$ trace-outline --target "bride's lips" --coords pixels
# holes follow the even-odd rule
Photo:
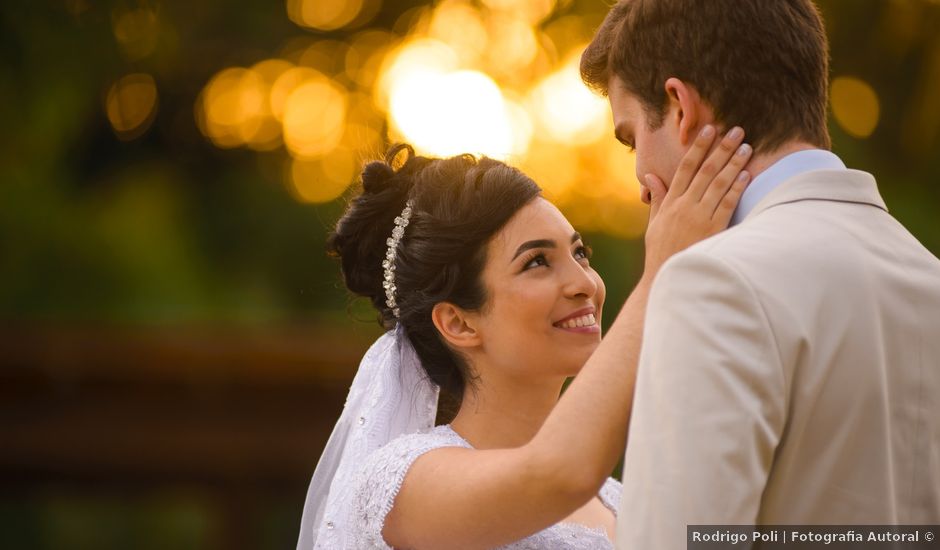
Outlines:
[[[596,312],[596,308],[592,306],[582,308],[553,323],[554,327],[564,331],[588,334],[600,333],[600,326],[595,316]],[[579,324],[583,326],[576,326]]]

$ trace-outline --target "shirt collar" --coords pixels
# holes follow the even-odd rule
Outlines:
[[[743,194],[729,224],[733,226],[738,224],[745,219],[758,203],[774,189],[787,180],[802,173],[819,170],[845,170],[846,166],[839,157],[829,151],[818,149],[811,149],[792,153],[778,160],[755,178],[749,185]]]

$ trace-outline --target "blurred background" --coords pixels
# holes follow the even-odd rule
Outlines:
[[[507,160],[531,174],[595,247],[595,266],[607,281],[609,303],[620,304],[638,277],[645,216],[630,154],[613,139],[607,104],[583,88],[577,73],[578,56],[607,11],[607,0],[279,0],[122,0],[10,1],[0,4],[0,391],[0,539],[4,548],[120,549],[129,548],[288,548],[294,546],[307,484],[360,357],[379,330],[373,312],[347,295],[323,244],[364,161],[380,156],[390,142],[405,140],[426,154],[481,153]],[[934,254],[940,253],[940,3],[935,0],[820,0],[832,44],[831,126],[835,150],[850,166],[875,173],[890,210]]]

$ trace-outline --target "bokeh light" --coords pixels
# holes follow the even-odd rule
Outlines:
[[[286,154],[284,180],[295,199],[305,203],[335,201],[355,179],[363,162],[381,156],[391,142],[408,142],[424,155],[445,156],[468,153],[501,159],[518,166],[536,179],[549,197],[584,221],[585,229],[635,237],[646,221],[625,221],[643,210],[630,155],[613,140],[607,100],[590,92],[581,81],[578,68],[580,54],[593,30],[574,15],[553,16],[562,4],[553,0],[448,0],[415,7],[400,14],[390,30],[373,29],[351,32],[376,10],[379,2],[364,0],[332,2],[289,0],[286,9],[293,23],[318,32],[345,29],[344,35],[295,37],[287,40],[276,58],[264,60],[248,68],[230,67],[214,75],[203,89],[196,115],[200,130],[219,147],[244,147]],[[604,211],[585,203],[603,201]]]
[[[105,108],[110,123],[117,136],[123,140],[129,140],[140,136],[147,130],[153,121],[157,110],[158,94],[155,82],[152,76],[142,73],[135,73],[123,77],[113,84],[106,95]]]
[[[558,142],[592,142],[608,137],[606,121],[610,118],[607,102],[587,89],[581,81],[578,66],[578,57],[571,57],[561,69],[549,76],[536,86],[530,96],[531,108],[537,115],[536,119],[540,128]]]
[[[556,6],[556,0],[482,0],[483,4],[492,10],[513,13],[520,17],[524,18],[529,24],[536,24],[548,17],[554,10]]]
[[[878,124],[880,113],[879,101],[876,93],[870,85],[858,78],[846,76],[840,76],[833,80],[831,86],[831,102],[833,115],[836,121],[845,132],[854,137],[861,138],[867,138],[873,133]]]
[[[155,8],[142,7],[138,9],[128,10],[124,9],[113,11],[112,18],[113,33],[121,51],[128,60],[135,61],[150,55],[155,49],[159,36],[160,31],[158,13]]]
[[[489,34],[492,38],[488,44],[487,65],[495,72],[508,78],[521,71],[525,74],[525,69],[532,64],[539,52],[539,44],[534,31],[528,23],[514,16],[504,15],[495,15],[490,18],[490,29]]]
[[[448,45],[438,40],[423,38],[410,41],[397,48],[388,55],[380,70],[381,75],[374,91],[377,105],[382,109],[387,111],[392,88],[414,78],[421,78],[427,74],[442,74],[457,70],[459,65],[457,53]]]
[[[376,14],[381,6],[379,0],[287,0],[287,12],[290,19],[297,25],[313,29],[328,31],[343,28],[355,22],[360,24],[366,22]]]
[[[305,81],[292,91],[284,103],[283,120],[284,141],[292,155],[299,157],[316,157],[330,152],[338,145],[343,135],[347,105],[347,92],[342,86],[322,75],[317,75]]]
[[[299,55],[297,61],[297,65],[313,68],[327,75],[335,76],[341,73],[345,68],[345,60],[350,46],[344,41],[324,39],[315,41],[309,44]]]
[[[473,71],[458,71],[444,74],[429,72],[415,74],[396,83],[391,91],[390,106],[391,121],[404,137],[418,149],[437,156],[449,156],[468,152],[506,159],[514,151],[514,136],[505,101],[499,88],[494,81],[482,73]]]
[[[468,153],[502,159],[526,171],[544,188],[547,195],[585,224],[583,228],[635,239],[647,222],[635,173],[635,157],[613,140],[608,101],[590,91],[580,79],[579,59],[596,25],[572,9],[569,0],[440,0],[397,12],[385,27],[358,29],[379,11],[381,0],[286,0],[287,13],[293,22],[312,33],[287,39],[277,56],[246,69],[235,67],[218,72],[204,88],[197,113],[199,128],[218,147],[247,147],[261,151],[278,151],[289,157],[284,180],[298,201],[325,202],[339,196],[349,183],[336,179],[344,176],[354,180],[362,161],[380,157],[391,143],[408,142],[424,155],[445,156]],[[834,123],[852,137],[866,139],[878,129],[882,102],[871,85],[855,76],[842,75],[832,81],[831,105]],[[924,109],[926,116],[905,122],[915,136],[937,134],[931,108]],[[158,11],[134,14],[137,27],[159,24]],[[115,22],[115,32],[132,24]],[[354,152],[358,163],[346,162]]]
[[[372,88],[379,76],[385,54],[394,46],[397,37],[391,33],[379,30],[366,30],[353,36],[350,41],[350,46],[345,57],[345,74],[350,80],[363,89],[368,90]]]
[[[428,30],[428,37],[448,44],[458,56],[462,65],[466,67],[476,67],[487,46],[491,37],[488,33],[481,13],[468,3],[454,2],[446,2],[433,12]]]
[[[276,120],[283,121],[284,111],[287,100],[291,93],[303,83],[309,80],[314,80],[324,78],[322,73],[307,67],[291,67],[279,75],[272,85],[269,100],[270,107],[272,114]]]
[[[546,197],[557,204],[561,205],[566,203],[573,187],[577,184],[579,176],[579,169],[576,158],[576,154],[569,148],[561,144],[540,139],[535,139],[527,155],[522,163],[521,168],[541,186]]]
[[[264,79],[256,72],[245,68],[233,67],[221,71],[207,84],[197,105],[197,120],[202,131],[216,145],[223,148],[230,148],[245,145],[248,141],[261,127],[264,115],[268,110],[266,103],[266,89]]]
[[[328,157],[313,159],[296,158],[290,161],[289,167],[290,173],[291,189],[294,195],[299,201],[309,203],[323,203],[331,201],[341,196],[355,178],[359,168],[354,151],[346,147],[341,147],[333,150]]]
[[[282,75],[294,67],[291,63],[282,59],[266,59],[252,66],[249,70],[259,76],[263,82],[264,104],[260,109],[260,124],[246,139],[246,144],[251,148],[264,151],[271,150],[281,145],[281,135],[282,129],[279,118],[275,116],[271,99],[274,84],[279,80]]]

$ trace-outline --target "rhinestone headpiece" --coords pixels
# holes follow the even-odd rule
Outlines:
[[[384,271],[384,276],[383,287],[385,288],[386,300],[386,304],[396,318],[398,318],[400,313],[396,300],[396,293],[395,276],[397,252],[398,246],[404,235],[405,228],[408,226],[412,212],[413,204],[413,200],[408,200],[403,210],[400,215],[394,219],[395,226],[392,232],[392,236],[385,241],[388,246],[385,259],[382,264]]]

